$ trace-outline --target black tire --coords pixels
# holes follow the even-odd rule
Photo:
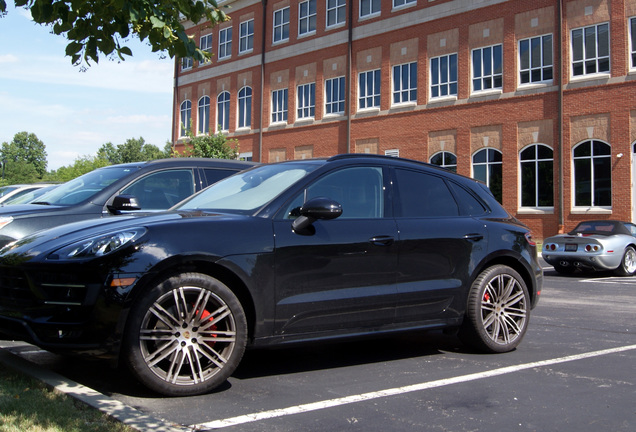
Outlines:
[[[570,275],[572,274],[576,271],[576,267],[572,266],[573,265],[563,266],[559,264],[556,264],[552,267],[560,274],[566,275]]]
[[[615,271],[616,274],[622,276],[633,276],[636,272],[636,250],[631,246],[627,246],[624,252],[623,257],[619,266]]]
[[[466,313],[459,334],[460,339],[468,345],[481,351],[491,353],[499,353],[511,351],[518,346],[526,332],[529,320],[530,310],[530,299],[526,285],[523,279],[514,269],[504,265],[495,265],[484,270],[474,281],[469,292]]]
[[[225,382],[237,367],[244,353],[247,339],[247,323],[243,308],[234,293],[224,284],[209,276],[196,273],[185,273],[168,278],[142,295],[132,307],[129,317],[123,349],[125,362],[135,376],[148,388],[167,396],[190,396],[208,392]]]

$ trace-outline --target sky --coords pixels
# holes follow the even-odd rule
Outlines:
[[[27,10],[14,8],[13,1],[7,1],[8,14],[0,19],[0,143],[11,142],[15,134],[24,131],[35,134],[45,145],[47,154],[47,170],[54,170],[73,163],[78,157],[96,155],[98,149],[105,143],[122,144],[128,139],[139,138],[162,149],[171,136],[174,60],[150,51],[150,47],[136,39],[121,44],[130,47],[134,55],[122,62],[110,61],[103,57],[84,72],[71,64],[71,59],[65,55],[66,38],[51,34],[50,28],[33,23]]]

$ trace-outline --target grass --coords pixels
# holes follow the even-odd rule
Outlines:
[[[127,432],[135,432],[133,429],[82,403],[66,395],[53,391],[41,382],[1,366],[0,371],[0,432]]]

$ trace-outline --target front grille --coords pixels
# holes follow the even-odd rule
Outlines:
[[[36,300],[30,288],[28,280],[25,274],[19,269],[8,267],[0,268],[0,304],[9,308],[18,307],[27,307],[33,305]]]

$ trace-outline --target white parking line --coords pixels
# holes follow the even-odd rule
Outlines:
[[[623,285],[628,284],[635,284],[636,280],[629,278],[622,277],[618,276],[613,277],[609,277],[599,278],[581,279],[580,282],[589,283],[602,283],[619,284]]]
[[[506,367],[488,371],[439,380],[355,395],[285,408],[244,415],[190,426],[194,431],[201,431],[222,428],[252,422],[314,411],[354,403],[419,391],[471,381],[507,374],[529,369],[547,366],[618,353],[636,349],[636,344],[609,349],[596,351],[524,364]]]

